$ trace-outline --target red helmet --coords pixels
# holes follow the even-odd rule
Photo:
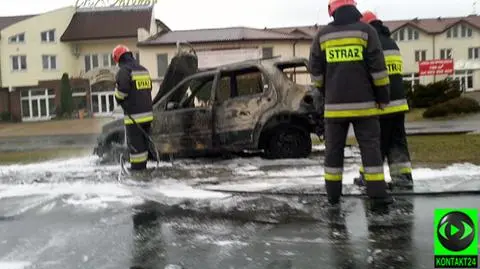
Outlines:
[[[330,16],[333,16],[333,13],[340,7],[349,5],[356,6],[356,4],[357,4],[355,0],[329,0],[328,7],[328,11]]]
[[[362,15],[361,21],[368,24],[379,19],[377,17],[372,11],[365,11]]]
[[[112,55],[114,62],[117,63],[119,62],[121,56],[125,53],[130,51],[128,47],[124,45],[117,45],[113,50]]]

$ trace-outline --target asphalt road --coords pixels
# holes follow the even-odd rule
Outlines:
[[[59,199],[56,206],[48,210],[32,209],[16,216],[0,219],[0,265],[1,269],[22,268],[28,269],[105,268],[155,269],[172,268],[211,269],[224,268],[266,268],[270,269],[311,268],[389,268],[408,269],[433,268],[433,212],[436,207],[462,207],[480,204],[480,196],[457,196],[455,197],[419,198],[403,200],[387,215],[366,214],[364,203],[362,199],[350,199],[345,201],[340,211],[322,209],[322,202],[318,202],[318,211],[323,213],[323,219],[316,221],[302,221],[274,224],[234,220],[235,216],[210,218],[206,213],[202,217],[176,216],[178,212],[162,216],[162,209],[148,203],[130,207],[110,207],[102,209],[90,210],[64,205]],[[279,210],[273,214],[283,214]]]
[[[399,197],[396,204],[387,211],[374,211],[360,198],[345,198],[340,209],[327,207],[325,197],[313,196],[236,195],[200,190],[209,186],[250,189],[322,185],[322,156],[315,155],[308,159],[292,160],[263,160],[257,157],[222,160],[177,160],[173,163],[161,163],[158,181],[126,185],[124,180],[118,181],[119,165],[100,165],[95,157],[83,157],[53,162],[23,165],[0,166],[0,269],[7,269],[170,269],[265,268],[269,269],[312,268],[393,268],[408,269],[433,268],[433,214],[435,208],[476,207],[480,204],[480,196],[459,195],[440,197]],[[458,187],[471,189],[480,187],[480,166],[459,164],[443,169],[414,169],[414,178],[420,182],[427,182],[451,189]],[[353,176],[358,174],[358,152],[347,150],[345,184],[351,183]]]

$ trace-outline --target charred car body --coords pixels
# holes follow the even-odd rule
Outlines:
[[[195,52],[180,52],[172,59],[163,82],[154,100],[154,120],[152,124],[151,138],[161,157],[182,157],[205,156],[209,154],[228,153],[241,153],[247,151],[262,151],[265,158],[304,158],[312,152],[311,134],[323,135],[323,118],[321,114],[322,98],[316,89],[308,85],[299,85],[287,76],[286,69],[307,69],[307,60],[303,58],[275,58],[251,60],[220,66],[206,70],[197,70],[198,63]],[[117,158],[120,152],[126,152],[127,146],[122,118],[104,125],[94,153],[101,157]]]

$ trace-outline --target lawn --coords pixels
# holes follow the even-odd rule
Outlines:
[[[413,165],[435,167],[443,167],[455,163],[464,163],[466,162],[480,165],[480,135],[475,134],[469,135],[436,135],[414,136],[408,136],[409,148]],[[347,144],[358,145],[354,137],[347,139]],[[318,139],[314,143],[319,144]]]
[[[414,108],[409,111],[409,112],[405,114],[405,121],[408,122],[429,121],[438,121],[456,119],[460,119],[463,117],[474,115],[476,113],[460,114],[451,114],[447,116],[443,117],[429,118],[423,118],[423,114],[426,109],[424,108]]]
[[[79,147],[75,148],[48,149],[30,151],[12,152],[0,152],[0,164],[22,164],[40,162],[46,161],[54,159],[59,159],[69,158],[88,155],[91,154],[91,150],[84,147]]]
[[[407,113],[405,115],[405,121],[408,122],[412,122],[426,120],[423,118],[423,114],[426,109],[420,108],[415,108],[417,109],[412,109]]]

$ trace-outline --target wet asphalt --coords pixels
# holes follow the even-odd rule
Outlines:
[[[150,203],[121,208],[110,207],[100,211],[81,210],[70,207],[56,207],[45,215],[40,212],[0,220],[0,265],[7,269],[15,263],[31,264],[23,268],[127,268],[131,269],[178,268],[265,268],[273,269],[306,268],[433,268],[433,210],[439,206],[462,207],[480,204],[480,197],[476,196],[401,199],[390,213],[366,213],[364,200],[355,198],[347,199],[340,210],[326,210],[322,220],[272,224],[237,220],[233,217],[227,218],[203,216],[166,216]]]
[[[322,185],[321,177],[322,155],[317,151],[310,159],[266,161],[257,157],[220,160],[177,160],[173,163],[162,163],[157,175],[163,180],[146,184],[131,184],[118,178],[119,168],[117,164],[100,164],[93,156],[47,163],[13,166],[0,166],[0,269],[94,269],[105,268],[146,269],[183,268],[187,269],[248,268],[288,269],[292,268],[401,268],[433,268],[433,216],[435,208],[479,207],[480,195],[456,195],[429,197],[397,197],[394,205],[385,210],[373,210],[366,199],[345,196],[339,209],[329,207],[324,196],[243,195],[193,191],[198,188],[209,189],[229,187],[262,189],[266,186],[282,186],[287,189]],[[439,171],[425,169],[415,172],[425,189],[430,184],[439,188],[480,189],[480,167],[465,164]],[[355,174],[358,169],[358,150],[346,151],[346,173]]]

